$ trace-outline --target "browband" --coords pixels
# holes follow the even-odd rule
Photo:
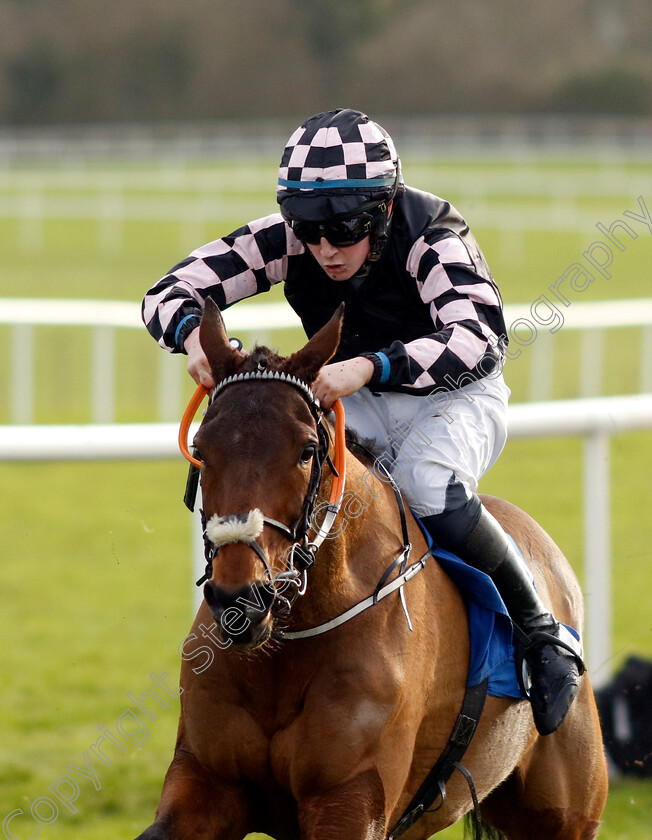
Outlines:
[[[262,380],[277,381],[292,385],[300,390],[312,406],[319,406],[319,402],[309,386],[304,382],[295,376],[277,371],[270,371],[264,370],[237,374],[228,377],[218,383],[212,393],[213,399],[225,388],[229,385],[252,380]]]

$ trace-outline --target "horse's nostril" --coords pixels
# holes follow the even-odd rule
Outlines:
[[[260,584],[253,584],[234,591],[224,590],[211,580],[204,585],[204,598],[216,624],[218,634],[227,646],[232,644],[251,648],[263,643],[270,636],[271,628],[268,620],[271,605],[274,600],[274,594]]]
[[[208,581],[204,587],[204,597],[216,621],[220,620],[222,614],[229,610],[229,614],[232,618],[236,613],[240,613],[242,617],[250,620],[254,623],[258,623],[266,617],[271,607],[275,597],[274,593],[263,585],[256,583],[233,592],[226,591],[212,581]]]
[[[204,586],[204,597],[208,605],[212,612],[219,610],[223,610],[223,607],[221,603],[221,594],[216,584],[209,580]]]

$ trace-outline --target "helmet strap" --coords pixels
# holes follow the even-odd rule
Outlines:
[[[388,214],[387,211],[380,213],[374,223],[369,235],[370,241],[370,249],[366,259],[360,268],[351,279],[362,280],[366,279],[375,263],[380,259],[389,239],[390,228],[391,224],[391,208]]]
[[[380,258],[388,242],[391,223],[391,216],[392,204],[390,200],[389,204],[379,206],[380,211],[374,221],[370,235],[370,250],[366,262],[377,262]]]

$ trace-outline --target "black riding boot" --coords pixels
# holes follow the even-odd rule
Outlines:
[[[540,734],[545,735],[552,733],[561,725],[578,690],[580,678],[584,668],[578,656],[568,650],[560,638],[560,625],[542,603],[514,546],[498,523],[484,507],[480,507],[480,512],[475,525],[467,537],[452,544],[439,543],[472,566],[488,574],[495,584],[516,627],[516,635],[523,648],[524,657],[529,668],[531,683],[529,695],[535,723]],[[438,517],[427,517],[434,520]]]

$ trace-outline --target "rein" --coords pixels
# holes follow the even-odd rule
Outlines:
[[[336,420],[334,438],[334,464],[330,457],[330,435],[323,421],[323,413],[318,401],[306,383],[291,375],[264,369],[231,376],[218,383],[210,395],[212,402],[229,385],[251,381],[273,381],[285,383],[299,390],[306,401],[316,423],[319,442],[313,454],[310,480],[300,516],[295,523],[287,525],[256,510],[262,522],[280,531],[290,542],[286,571],[274,574],[264,551],[255,538],[258,534],[248,534],[245,527],[240,538],[227,540],[246,543],[254,550],[264,565],[268,583],[275,589],[275,614],[287,614],[297,595],[306,593],[307,571],[313,564],[317,550],[329,535],[340,509],[346,478],[346,453],[344,408],[338,399],[333,406]],[[210,578],[214,559],[225,540],[214,541],[208,534],[221,533],[220,527],[243,525],[243,514],[212,517],[209,522],[201,511],[206,561],[206,573],[196,582],[198,586]],[[179,444],[182,455],[199,471],[203,463],[190,452],[187,441],[190,426],[202,402],[209,392],[203,385],[198,385],[182,418],[179,434]],[[312,523],[314,507],[321,482],[323,466],[328,461],[334,476],[323,520],[316,531],[313,539],[308,539],[308,532]],[[282,592],[288,584],[294,585],[295,590],[289,600]]]
[[[203,463],[190,453],[187,442],[190,426],[202,402],[209,394],[208,388],[200,384],[196,389],[189,402],[186,408],[181,421],[178,440],[181,453],[191,464],[200,469]]]
[[[283,614],[288,614],[296,597],[305,593],[307,584],[307,571],[313,564],[317,550],[328,536],[340,509],[345,485],[346,457],[345,422],[344,408],[338,399],[333,406],[336,420],[334,437],[335,441],[334,464],[330,461],[328,450],[329,437],[323,425],[323,412],[310,388],[295,376],[264,370],[231,376],[219,383],[210,395],[212,401],[229,385],[242,382],[260,380],[284,382],[298,389],[306,400],[317,425],[320,444],[313,457],[313,467],[308,490],[300,518],[294,525],[289,527],[263,514],[258,510],[249,512],[260,517],[260,521],[281,531],[291,543],[288,570],[274,575],[264,552],[253,535],[243,531],[242,536],[228,541],[244,542],[254,550],[264,565],[269,583],[273,585]],[[412,546],[409,540],[405,508],[401,493],[393,478],[383,465],[379,463],[394,491],[400,515],[403,544],[398,556],[383,574],[374,592],[342,614],[319,626],[296,631],[274,630],[274,637],[284,640],[298,640],[323,634],[346,622],[373,606],[398,589],[402,607],[411,631],[412,626],[404,595],[404,584],[424,569],[433,550],[428,550],[418,561],[408,566],[408,561]],[[202,522],[207,566],[204,576],[197,582],[198,586],[210,578],[214,559],[224,541],[214,544],[207,532],[219,532],[219,528],[228,524],[245,523],[246,513],[212,518],[208,523],[202,510]],[[184,456],[196,469],[201,469],[202,462],[189,452],[187,440],[190,426],[203,400],[211,392],[199,384],[184,413],[179,430],[179,447]],[[307,540],[307,532],[311,522],[314,503],[320,485],[323,464],[328,460],[334,476],[324,518],[312,541]],[[289,582],[296,587],[291,600],[280,593],[279,584],[284,588]],[[398,574],[390,582],[389,578],[398,570]]]

